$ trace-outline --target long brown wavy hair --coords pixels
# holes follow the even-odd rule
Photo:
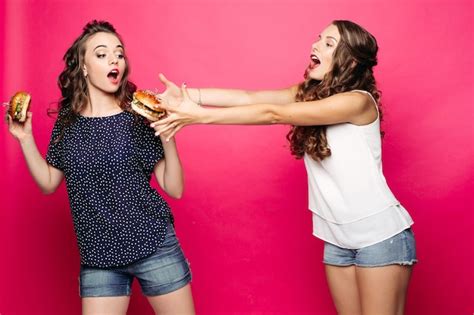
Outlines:
[[[375,37],[360,26],[350,21],[336,20],[331,23],[337,27],[341,37],[340,41],[334,52],[332,68],[321,81],[312,79],[305,74],[305,81],[299,84],[296,96],[296,102],[319,100],[338,93],[354,90],[364,90],[370,92],[377,102],[379,107],[380,119],[383,119],[379,101],[381,92],[377,89],[373,72],[373,68],[377,63],[377,55],[378,47]],[[290,152],[298,158],[302,158],[306,152],[312,159],[320,161],[332,154],[326,136],[327,125],[319,125],[317,126],[293,126],[287,136],[290,143]]]
[[[110,22],[93,20],[84,27],[81,35],[76,39],[72,45],[66,52],[63,58],[65,66],[58,78],[58,85],[61,91],[62,97],[59,102],[57,109],[49,109],[47,114],[52,114],[59,113],[58,118],[61,128],[61,134],[57,140],[61,138],[66,127],[71,125],[76,120],[78,115],[85,107],[89,100],[86,78],[83,74],[84,57],[86,50],[86,45],[87,40],[97,33],[102,32],[113,34],[119,39],[124,47],[123,41]],[[119,102],[121,108],[126,111],[130,111],[130,102],[133,97],[133,93],[136,89],[136,85],[128,80],[128,76],[130,69],[127,57],[124,49],[124,56],[126,67],[120,84],[118,90],[114,93]]]

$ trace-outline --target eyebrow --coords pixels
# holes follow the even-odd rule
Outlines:
[[[106,48],[108,47],[105,45],[99,45],[95,47],[94,50],[94,51],[99,48],[101,47]],[[116,48],[120,48],[123,49],[123,46],[121,45],[117,45]]]
[[[337,44],[338,40],[334,37],[330,36],[326,36],[326,38],[333,39]],[[321,35],[318,36],[321,40],[322,36]]]

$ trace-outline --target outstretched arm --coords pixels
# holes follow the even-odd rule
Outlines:
[[[245,90],[235,89],[203,88],[189,88],[188,91],[190,99],[201,105],[216,106],[221,106],[225,107],[230,106],[238,106],[252,104],[270,103],[273,104],[285,104],[293,102],[294,103],[298,85],[294,85],[287,88],[272,90],[249,91]],[[183,99],[181,90],[176,84],[169,80],[161,73],[159,76],[160,81],[165,85],[165,91],[158,96],[167,101],[169,105],[175,106],[181,103]]]
[[[178,107],[162,105],[168,112],[168,117],[151,124],[159,134],[166,133],[168,139],[183,127],[190,124],[230,124],[253,125],[282,124],[288,124],[301,126],[328,125],[348,122],[360,125],[368,123],[375,120],[377,113],[372,100],[366,95],[356,92],[349,92],[337,94],[321,100],[304,102],[295,102],[284,105],[266,104],[259,104],[222,108],[204,108],[199,106],[192,101],[184,86],[183,90],[184,100]]]

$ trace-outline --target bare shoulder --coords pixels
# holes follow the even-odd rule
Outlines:
[[[293,85],[287,88],[287,90],[292,96],[294,100],[296,97],[297,91],[298,93],[299,84],[294,84],[296,85]]]
[[[348,103],[350,106],[360,108],[360,109],[372,107],[374,106],[374,102],[369,94],[361,91],[350,91],[348,92],[344,92],[336,94],[330,97],[330,98],[334,98],[334,101]]]
[[[369,124],[376,120],[378,114],[377,111],[376,106],[371,96],[367,93],[360,91],[350,91],[336,94],[329,97],[328,98],[335,106],[339,106],[346,109],[347,111],[351,112],[351,118],[349,122],[358,125],[362,125]]]
[[[358,125],[364,125],[369,124],[375,121],[378,116],[377,105],[372,97],[368,92],[362,91],[349,91],[351,92],[340,93],[346,95],[350,100],[351,105],[354,106],[354,109],[357,114],[351,122],[352,123]]]

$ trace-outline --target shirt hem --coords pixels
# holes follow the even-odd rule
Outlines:
[[[374,241],[359,247],[346,247],[324,238],[324,237],[317,235],[314,231],[312,234],[313,236],[331,244],[345,249],[349,249],[354,250],[359,249],[373,245],[386,240],[400,233],[406,229],[410,228],[414,223],[413,220],[408,226],[404,226],[399,230],[391,234],[376,241]]]
[[[370,217],[378,214],[386,210],[391,207],[401,205],[399,201],[398,200],[394,203],[390,204],[383,208],[367,215],[356,219],[351,221],[346,221],[340,222],[328,219],[315,209],[311,209],[309,206],[308,208],[311,212],[317,215],[326,221],[331,223],[340,225],[353,223]]]

